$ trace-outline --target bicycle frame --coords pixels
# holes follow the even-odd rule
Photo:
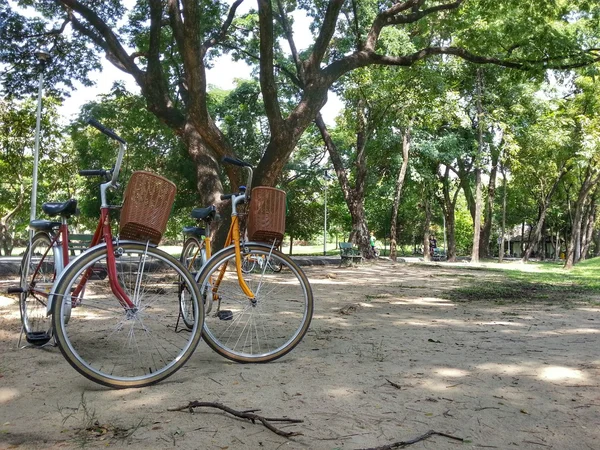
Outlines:
[[[241,245],[239,219],[237,209],[237,204],[248,202],[248,193],[251,187],[252,177],[253,172],[251,167],[247,165],[241,166],[248,171],[248,181],[247,186],[244,192],[239,194],[233,194],[226,196],[222,196],[222,199],[230,198],[232,204],[231,223],[225,243],[224,248],[234,245],[235,251],[235,258],[236,270],[239,286],[247,297],[253,302],[255,298],[255,294],[247,284],[243,276],[242,267]],[[214,300],[218,299],[218,292],[219,286],[225,274],[228,264],[225,264],[220,270],[219,274],[213,285],[212,291]],[[203,262],[203,266],[212,256],[209,232],[203,237],[205,256]],[[238,165],[246,164],[236,160],[225,159],[225,161]],[[193,266],[198,254],[196,253],[188,265],[188,269]],[[200,271],[197,272],[199,277]]]
[[[91,120],[87,122],[95,127],[100,131],[119,142],[119,150],[116,163],[112,171],[112,176],[110,180],[100,185],[100,194],[101,198],[100,217],[89,248],[91,248],[104,242],[107,248],[107,270],[111,289],[121,305],[126,309],[136,310],[135,304],[131,301],[118,282],[114,245],[109,214],[111,207],[107,201],[107,191],[118,187],[119,185],[117,181],[126,148],[126,142],[109,129],[107,129],[97,122]],[[68,229],[66,224],[66,220],[63,220],[59,232],[55,238],[54,243],[59,236],[63,235],[62,245],[60,246],[63,257],[63,263],[65,267],[69,262],[68,255]],[[92,268],[88,268],[77,285],[72,294],[73,300],[73,306],[76,306],[76,299],[81,293],[92,274]],[[47,305],[47,315],[51,313],[53,299],[51,292]],[[61,267],[61,271],[55,271],[58,276],[63,272],[64,267]]]

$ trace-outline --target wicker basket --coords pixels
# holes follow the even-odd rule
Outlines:
[[[278,242],[282,240],[285,232],[285,215],[286,195],[284,191],[278,189],[267,187],[257,187],[252,189],[249,215],[248,220],[248,236],[251,241],[267,242],[271,243],[274,241]]]
[[[132,175],[125,191],[120,223],[120,238],[142,241],[149,241],[155,244],[159,243],[166,226],[176,194],[176,185],[170,181],[153,173],[144,171],[136,171]]]

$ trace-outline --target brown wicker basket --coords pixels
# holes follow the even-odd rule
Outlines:
[[[176,192],[176,185],[170,181],[158,175],[144,171],[135,171],[131,177],[125,191],[120,223],[120,230],[119,234],[121,239],[129,239],[141,241],[149,241],[158,245],[165,230],[174,200]]]
[[[278,189],[267,187],[257,187],[252,189],[248,222],[248,236],[251,241],[267,242],[271,243],[274,241],[278,242],[282,240],[285,230],[285,217],[286,193]]]

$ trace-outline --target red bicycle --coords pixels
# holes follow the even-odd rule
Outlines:
[[[88,123],[119,143],[119,151],[114,169],[81,170],[80,175],[105,177],[105,182],[100,185],[101,209],[100,218],[89,249],[69,262],[69,240],[68,219],[76,213],[76,200],[45,204],[42,209],[50,216],[60,216],[61,221],[33,220],[30,225],[36,232],[22,262],[20,287],[10,291],[20,293],[20,307],[23,327],[27,340],[34,345],[43,345],[54,337],[62,353],[70,364],[85,377],[100,384],[116,388],[142,387],[163,380],[181,368],[192,354],[200,340],[204,317],[204,310],[197,284],[183,265],[172,256],[156,248],[157,242],[125,240],[112,236],[110,211],[117,208],[108,204],[106,192],[119,186],[117,181],[126,146],[124,139],[91,118]],[[186,290],[194,317],[183,333],[177,331],[180,317],[179,297]]]

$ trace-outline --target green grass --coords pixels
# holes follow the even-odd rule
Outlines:
[[[507,274],[509,278],[518,282],[533,283],[550,286],[570,288],[581,291],[587,291],[600,293],[600,258],[593,258],[577,264],[570,270],[564,269],[562,263],[548,262],[531,263],[539,270],[535,271],[507,270]]]
[[[528,263],[525,267],[517,265],[512,267],[494,268],[478,268],[491,275],[487,278],[484,273],[472,280],[461,279],[461,286],[445,294],[450,300],[465,302],[479,300],[494,301],[501,304],[517,302],[541,301],[553,304],[575,300],[582,300],[589,301],[589,295],[600,295],[600,258],[594,258],[578,264],[571,270],[562,269],[562,264],[551,262],[542,262]]]

